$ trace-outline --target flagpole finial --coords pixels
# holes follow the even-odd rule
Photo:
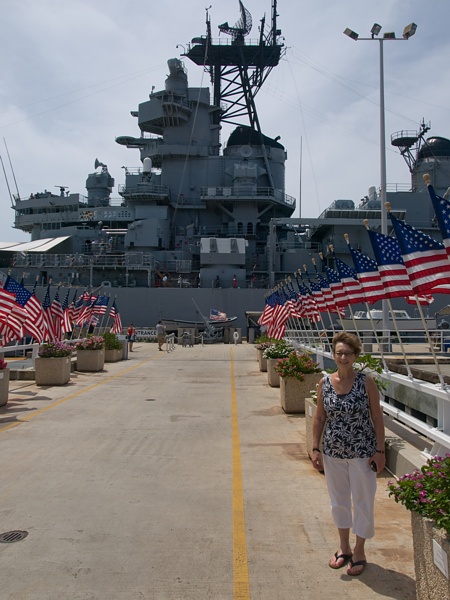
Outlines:
[[[363,223],[367,230],[369,229],[369,223],[368,219],[364,219]]]
[[[334,252],[334,248],[333,244],[330,244],[329,247],[330,251],[333,252]]]
[[[429,186],[431,185],[431,179],[429,174],[427,173],[423,175],[423,178],[426,185]]]
[[[385,206],[388,213],[390,212],[391,208],[390,202],[385,202]]]
[[[320,252],[318,253],[321,260],[323,260],[323,254],[324,253]]]
[[[345,239],[347,244],[349,244],[349,236],[346,232],[344,235],[344,239]]]
[[[316,264],[315,259],[316,258],[311,258],[311,260],[314,266]]]

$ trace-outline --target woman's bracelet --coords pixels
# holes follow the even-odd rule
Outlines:
[[[316,448],[312,448],[313,453],[314,452],[318,452],[321,453],[321,450],[320,449],[315,447]]]
[[[385,450],[378,450],[378,449],[375,451],[376,453],[385,454]]]

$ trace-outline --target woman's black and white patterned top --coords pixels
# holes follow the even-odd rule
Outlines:
[[[351,390],[348,394],[338,395],[332,385],[330,375],[324,376],[322,391],[323,404],[326,415],[326,420],[324,430],[323,450],[326,455],[341,459],[366,458],[373,456],[376,450],[376,436],[370,413],[369,399],[365,386],[365,374],[358,372]]]

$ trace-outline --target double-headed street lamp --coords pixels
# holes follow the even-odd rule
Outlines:
[[[415,34],[417,27],[416,23],[411,23],[404,28],[402,38],[397,38],[394,32],[385,32],[382,37],[378,37],[382,28],[378,23],[374,23],[371,30],[371,38],[360,38],[359,34],[348,28],[343,32],[352,39],[356,41],[379,41],[380,98],[380,188],[381,232],[386,235],[388,231],[387,224],[387,213],[385,205],[387,199],[386,188],[386,153],[385,130],[385,114],[384,91],[384,68],[383,45],[385,41],[406,41]],[[387,303],[383,300],[383,332],[389,331],[389,315]]]

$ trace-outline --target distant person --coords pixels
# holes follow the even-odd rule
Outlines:
[[[162,352],[162,347],[165,341],[165,328],[160,320],[158,322],[156,326],[156,331],[158,346],[158,350]]]
[[[313,439],[312,460],[314,468],[320,471],[324,470],[331,503],[332,517],[339,533],[339,548],[329,561],[329,566],[334,569],[340,569],[348,563],[347,575],[360,576],[366,565],[365,540],[374,536],[374,507],[376,488],[376,474],[381,472],[385,465],[385,439],[383,415],[380,404],[380,395],[374,379],[369,375],[355,370],[353,366],[361,352],[361,341],[353,334],[342,331],[334,336],[332,342],[332,354],[338,370],[324,376],[318,386],[316,411],[313,424]],[[350,527],[357,539],[353,549],[350,543]],[[323,455],[320,447],[320,441],[323,432]]]
[[[130,324],[127,330],[127,335],[129,347],[129,351],[133,353],[133,345],[135,341],[136,337],[136,331],[132,322]]]
[[[182,277],[183,276],[179,275],[178,280],[178,287],[180,287],[181,289],[182,285]]]
[[[164,275],[162,279],[163,285],[163,287],[167,287],[168,279],[167,275]]]
[[[237,288],[238,284],[237,280],[237,276],[235,275],[234,274],[232,284],[235,289]]]
[[[220,280],[219,275],[217,275],[214,282],[214,286],[215,288],[219,288],[220,286]]]

